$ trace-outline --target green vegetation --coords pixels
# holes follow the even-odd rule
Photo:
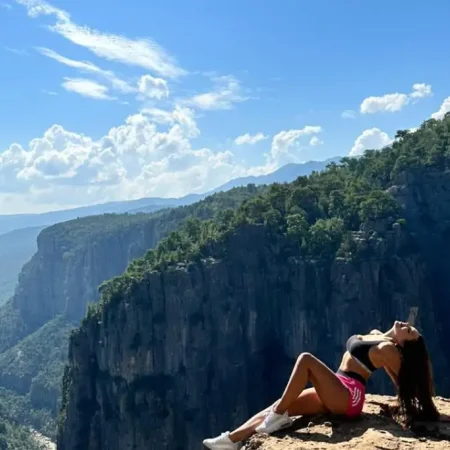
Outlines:
[[[392,146],[379,151],[368,151],[362,158],[343,158],[340,164],[331,163],[326,171],[299,178],[291,184],[275,184],[242,203],[237,209],[223,209],[213,217],[202,221],[197,218],[190,218],[176,231],[172,232],[142,258],[134,261],[123,275],[103,284],[101,302],[91,307],[88,315],[100,315],[104,304],[110,301],[120,301],[122,294],[149,271],[161,270],[210,258],[223,258],[226,254],[227,240],[238,228],[248,224],[262,226],[273,241],[282,242],[283,258],[298,257],[309,259],[332,259],[336,257],[354,259],[361,255],[369,256],[366,247],[360,247],[360,240],[354,239],[355,233],[381,223],[388,229],[396,222],[401,226],[406,227],[406,220],[401,217],[397,203],[387,189],[401,180],[400,176],[405,172],[441,171],[450,169],[450,114],[443,120],[427,120],[417,132],[399,131]]]
[[[13,424],[19,424],[26,427],[31,427],[39,431],[46,436],[52,439],[54,439],[56,435],[55,431],[56,423],[54,416],[51,411],[45,410],[38,410],[34,409],[29,399],[29,396],[20,396],[15,393],[2,388],[0,388],[0,410],[4,411],[0,415],[1,417]]]
[[[154,213],[118,214],[107,214],[76,219],[51,226],[42,231],[41,239],[51,239],[57,243],[59,251],[66,252],[66,259],[76,253],[78,249],[86,245],[86,240],[98,235],[107,238],[107,236],[116,237],[122,232],[134,227],[143,227],[156,221],[159,226],[159,234],[164,235],[173,230],[184,220],[188,217],[193,216],[202,220],[214,217],[223,209],[234,208],[257,193],[264,191],[265,187],[257,187],[253,184],[248,186],[235,188],[229,191],[216,193],[199,202],[190,205],[164,209]]]
[[[8,408],[10,405],[3,404],[0,398],[0,450],[44,450],[45,447],[37,443],[35,439],[32,436],[29,429],[23,426],[16,424],[15,422],[8,419],[9,415]]]
[[[0,388],[0,403],[7,413],[6,417],[11,421],[32,427],[50,437],[55,437],[55,419],[58,408],[58,401],[62,375],[67,358],[68,335],[74,326],[67,322],[64,317],[57,317],[36,332],[30,335],[9,350],[0,355],[0,378],[2,386],[9,385],[11,389]]]
[[[62,373],[67,356],[68,336],[74,326],[66,322],[65,317],[57,317],[34,333],[28,336],[19,343],[0,355],[0,379],[3,386],[8,385],[17,392],[23,394],[29,394],[29,400],[32,406],[37,409],[47,409],[56,414],[57,410],[57,401]]]

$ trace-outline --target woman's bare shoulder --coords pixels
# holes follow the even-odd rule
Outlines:
[[[377,352],[383,357],[389,359],[393,358],[397,359],[400,358],[400,352],[397,347],[392,341],[388,340],[386,341],[380,342],[376,347]]]
[[[399,365],[401,361],[400,353],[396,346],[390,341],[385,341],[378,344],[378,345],[371,349],[371,357],[377,367],[386,366],[391,368],[394,370],[394,374],[398,372]]]

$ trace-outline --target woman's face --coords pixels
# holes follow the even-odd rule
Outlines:
[[[408,324],[407,322],[395,321],[393,327],[395,340],[396,339],[400,344],[406,341],[418,340],[420,334],[416,328]]]

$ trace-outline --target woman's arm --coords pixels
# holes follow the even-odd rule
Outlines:
[[[374,335],[380,335],[384,334],[380,331],[376,329],[372,329],[374,330],[371,330],[369,334]]]

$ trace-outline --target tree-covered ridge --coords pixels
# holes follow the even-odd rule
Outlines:
[[[101,313],[102,305],[113,299],[118,301],[134,280],[142,278],[148,271],[165,269],[169,267],[209,258],[223,258],[226,253],[226,239],[242,224],[256,224],[264,227],[274,240],[283,240],[284,258],[295,257],[312,259],[341,257],[355,258],[368,252],[364,240],[355,239],[355,232],[371,228],[378,222],[383,222],[385,227],[391,227],[396,221],[398,226],[407,226],[397,203],[387,188],[397,183],[401,174],[408,171],[442,171],[450,169],[450,114],[442,120],[428,120],[415,132],[402,130],[397,132],[394,144],[379,151],[368,151],[361,158],[343,158],[340,164],[330,164],[325,171],[302,177],[289,184],[274,184],[246,201],[238,209],[222,209],[211,219],[202,221],[197,218],[189,218],[178,230],[173,232],[154,249],[130,265],[126,273],[103,284],[101,302],[91,308],[90,313]]]
[[[121,231],[133,226],[144,226],[154,219],[163,224],[163,230],[172,230],[187,217],[194,216],[203,219],[214,217],[220,210],[228,208],[235,208],[247,199],[264,190],[265,186],[259,187],[248,185],[249,186],[233,188],[229,191],[216,193],[199,202],[189,205],[164,209],[154,213],[118,214],[111,213],[95,216],[84,217],[56,224],[43,230],[39,236],[39,240],[51,240],[56,243],[61,251],[75,252],[78,247],[85,245],[87,239],[95,239],[96,235],[104,237],[108,235],[117,236]]]

